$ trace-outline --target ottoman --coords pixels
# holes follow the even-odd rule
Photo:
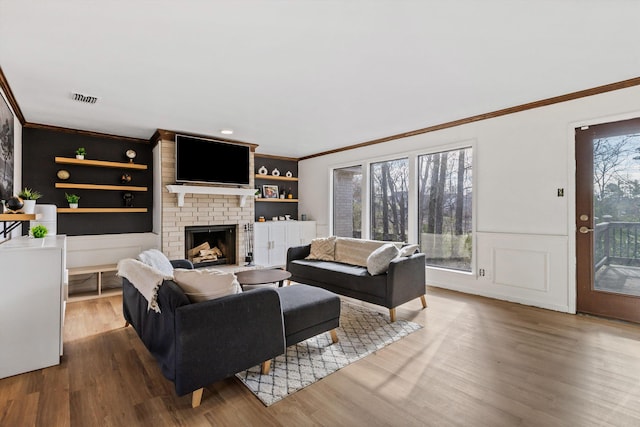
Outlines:
[[[339,326],[340,310],[340,299],[336,294],[321,288],[299,284],[276,289],[279,295],[283,314],[286,346],[290,346],[324,332],[330,331],[333,344],[338,341],[335,329]]]

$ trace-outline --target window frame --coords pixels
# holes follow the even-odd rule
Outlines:
[[[330,234],[333,234],[334,226],[333,222],[334,208],[333,204],[334,198],[333,190],[334,186],[333,176],[334,170],[351,167],[361,167],[363,176],[361,189],[362,211],[362,239],[370,239],[370,220],[371,216],[370,199],[371,177],[371,164],[408,158],[409,171],[408,184],[408,243],[419,244],[418,225],[418,156],[427,155],[467,148],[471,148],[472,188],[472,220],[472,240],[471,271],[464,271],[435,266],[424,266],[429,270],[435,270],[444,271],[448,273],[477,276],[477,241],[478,237],[477,224],[477,197],[478,191],[477,142],[474,138],[459,141],[434,145],[429,147],[424,147],[417,150],[403,151],[387,154],[383,156],[370,157],[343,163],[339,163],[329,166],[329,201],[328,222]]]

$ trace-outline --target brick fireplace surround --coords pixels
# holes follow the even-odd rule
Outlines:
[[[175,184],[175,140],[162,137],[159,142],[161,161],[161,205],[162,209],[161,220],[161,231],[162,251],[171,259],[180,259],[185,257],[185,226],[223,225],[233,225],[237,224],[236,259],[238,263],[242,263],[245,255],[244,228],[245,224],[254,222],[255,201],[253,197],[248,197],[244,206],[240,207],[240,198],[236,196],[208,194],[185,194],[184,206],[178,207],[177,194],[167,192],[166,185]],[[253,149],[250,154],[250,171],[254,171],[254,154]],[[254,178],[252,173],[250,179],[250,187],[254,186]]]

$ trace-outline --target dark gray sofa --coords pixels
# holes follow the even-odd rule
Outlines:
[[[208,301],[191,303],[180,287],[172,281],[166,279],[159,288],[157,300],[161,313],[148,309],[148,302],[128,280],[123,277],[123,312],[126,322],[132,325],[143,343],[158,362],[164,376],[175,384],[176,393],[181,396],[192,392],[192,407],[200,405],[203,387],[233,375],[238,372],[263,363],[263,369],[275,357],[285,352],[285,340],[280,298],[275,289],[261,288]],[[193,268],[189,261],[171,261],[174,267]]]
[[[327,261],[304,259],[310,254],[311,244],[288,248],[286,269],[291,273],[291,281],[317,286],[338,294],[368,302],[388,308],[392,323],[396,318],[396,307],[416,298],[420,298],[423,308],[426,308],[425,288],[425,253],[417,253],[407,257],[400,257],[391,261],[387,273],[371,276],[366,267],[333,261]]]

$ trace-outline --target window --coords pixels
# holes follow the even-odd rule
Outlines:
[[[371,191],[370,210],[370,238],[375,240],[396,241],[408,241],[408,193],[409,163],[407,158],[370,164]]]
[[[362,237],[362,166],[354,166],[333,170],[333,234],[337,236],[358,238]]]
[[[466,148],[423,155],[418,157],[418,201],[419,243],[422,250],[427,255],[427,265],[471,272],[472,238],[472,149]]]

